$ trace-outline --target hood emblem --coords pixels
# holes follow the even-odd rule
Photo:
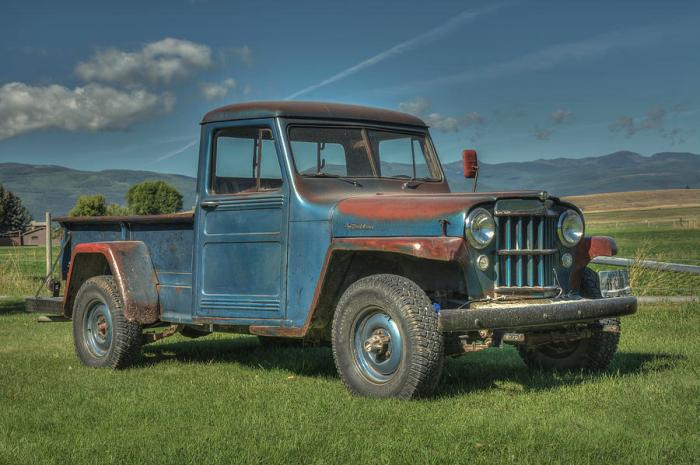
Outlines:
[[[369,224],[361,223],[347,223],[346,225],[346,229],[351,230],[373,230],[374,226]]]

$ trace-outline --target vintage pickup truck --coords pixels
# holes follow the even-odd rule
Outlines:
[[[331,344],[339,375],[352,394],[408,398],[429,393],[439,381],[444,357],[513,343],[529,368],[601,370],[608,366],[618,346],[621,316],[636,312],[634,296],[602,298],[598,275],[586,266],[593,257],[615,255],[617,246],[611,238],[585,236],[581,210],[542,191],[451,193],[425,122],[415,116],[387,110],[336,104],[292,102],[264,102],[231,105],[208,112],[202,120],[196,202],[193,212],[156,216],[58,218],[66,232],[61,266],[66,285],[63,301],[64,315],[72,318],[75,346],[79,359],[88,366],[122,368],[137,361],[143,344],[177,333],[196,338],[219,330],[256,335],[265,343],[282,343],[285,337],[308,344]],[[475,177],[478,169],[475,152],[465,151],[462,158],[466,177]]]

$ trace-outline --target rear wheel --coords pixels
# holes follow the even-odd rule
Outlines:
[[[124,314],[121,295],[112,276],[98,276],[89,279],[81,286],[76,296],[73,312],[73,333],[76,352],[82,363],[91,367],[101,367],[124,368],[134,363],[140,356],[143,339],[142,329],[138,323],[127,321]]]
[[[606,327],[614,327],[619,328],[621,322],[616,318],[601,320],[596,324],[590,325],[591,337],[567,342],[561,342],[545,344],[534,346],[522,345],[518,347],[519,354],[528,367],[537,369],[558,370],[576,370],[599,371],[606,370],[613,358],[618,346],[620,336],[619,332],[607,332],[602,329]],[[580,292],[582,297],[595,299],[602,298],[598,276],[592,269],[584,268],[582,274]]]
[[[332,331],[332,345],[336,366],[342,380],[350,392],[356,395],[378,397],[395,397],[407,399],[431,393],[439,380],[443,359],[443,338],[438,329],[438,319],[430,300],[420,287],[408,279],[393,275],[374,275],[359,280],[350,286],[341,297],[335,312]]]

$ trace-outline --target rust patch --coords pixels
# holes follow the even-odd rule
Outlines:
[[[579,284],[581,270],[587,266],[593,258],[601,256],[613,256],[617,254],[618,249],[615,240],[608,236],[585,236],[578,245],[575,254],[576,258],[575,267],[570,276],[570,289],[579,289]]]
[[[250,334],[265,336],[293,337],[300,338],[306,335],[310,327],[321,296],[321,292],[325,283],[329,266],[333,253],[340,251],[372,251],[397,253],[411,255],[418,258],[445,261],[467,261],[467,251],[464,239],[460,238],[430,237],[426,238],[341,238],[333,240],[326,254],[320,276],[316,286],[308,314],[303,326],[298,328],[263,326],[249,326]]]
[[[157,288],[158,284],[157,276],[150,259],[150,255],[144,243],[139,241],[120,241],[114,242],[82,243],[73,248],[67,280],[66,291],[64,298],[64,314],[68,315],[72,313],[72,304],[76,293],[84,281],[93,276],[104,274],[104,270],[92,269],[88,272],[79,268],[88,262],[80,259],[92,255],[98,255],[103,256],[120,291],[123,300],[125,317],[130,321],[135,321],[141,324],[150,324],[158,321],[160,313]]]

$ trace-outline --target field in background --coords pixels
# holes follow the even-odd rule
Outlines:
[[[25,247],[0,247],[0,296],[23,296],[34,295],[41,285],[45,277],[45,247],[23,246]],[[54,246],[53,253],[54,260],[58,255],[60,248]],[[48,290],[42,287],[40,291],[40,295],[48,295]],[[58,278],[58,271],[53,275]]]
[[[629,210],[693,207],[700,207],[700,189],[666,189],[662,190],[651,190],[594,194],[565,197],[565,199],[574,203],[583,209],[585,213]]]

